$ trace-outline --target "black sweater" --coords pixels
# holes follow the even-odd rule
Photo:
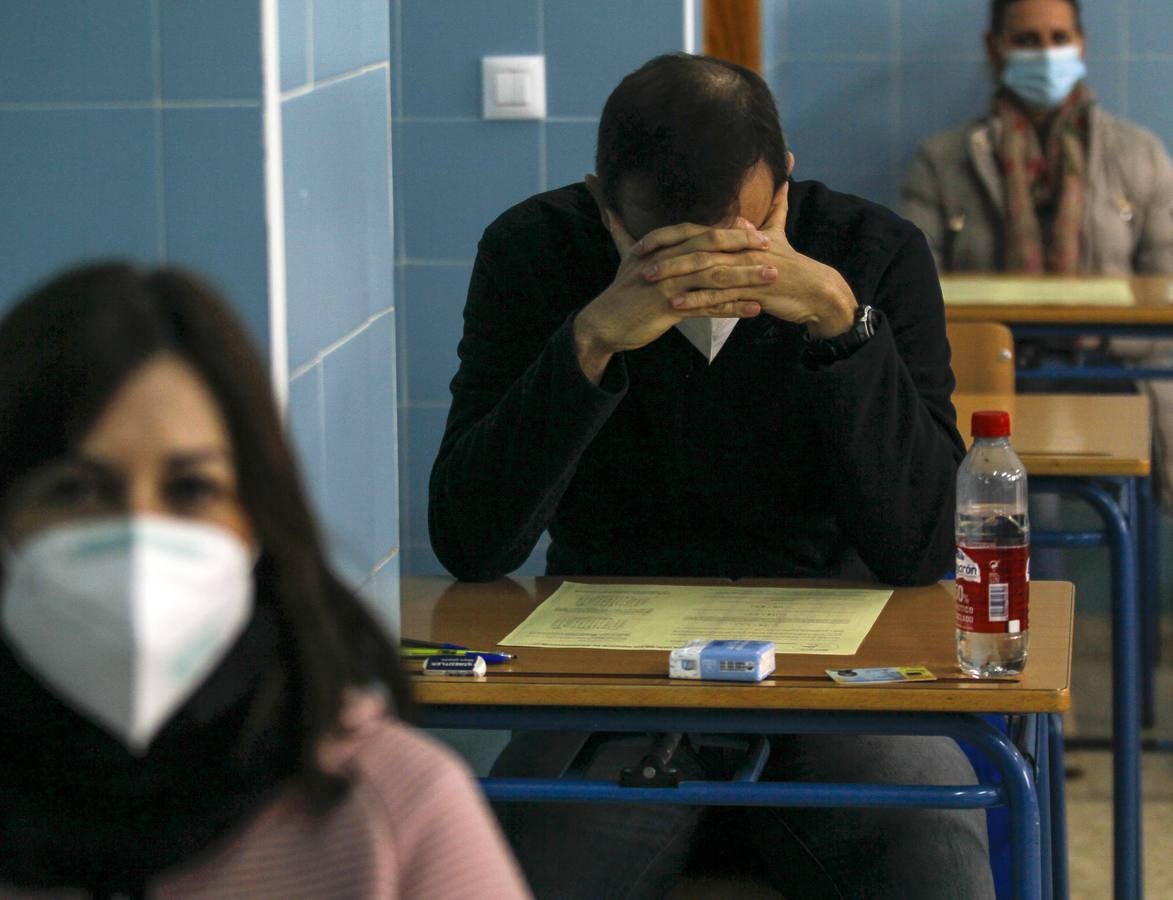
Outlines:
[[[811,182],[792,183],[786,232],[795,249],[840,271],[859,301],[882,311],[878,333],[849,358],[815,370],[801,363],[802,328],[765,314],[740,322],[711,366],[675,328],[641,349],[614,355],[598,387],[587,381],[576,360],[571,332],[574,314],[608,286],[618,267],[618,255],[583,184],[535,196],[501,215],[484,233],[473,270],[447,428],[431,474],[429,520],[433,548],[444,565],[461,580],[489,580],[522,564],[545,528],[552,535],[546,570],[556,575],[783,577],[835,575],[852,547],[880,580],[894,584],[926,583],[941,577],[951,565],[955,472],[964,452],[950,398],[953,384],[939,283],[927,244],[918,229],[881,207]]]

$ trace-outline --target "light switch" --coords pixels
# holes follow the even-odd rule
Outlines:
[[[529,99],[528,80],[525,72],[513,71],[504,71],[496,73],[496,105],[501,106],[523,106],[527,104]]]
[[[491,56],[482,58],[482,76],[483,118],[488,119],[540,119],[546,116],[545,68],[544,56]]]

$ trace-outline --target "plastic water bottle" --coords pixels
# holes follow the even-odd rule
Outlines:
[[[1028,616],[1029,598],[1029,531],[1026,469],[1009,442],[1010,418],[1005,411],[976,411],[972,417],[973,445],[958,471],[956,501],[956,648],[959,665],[966,674],[979,677],[1020,674],[1025,665],[1029,646]]]

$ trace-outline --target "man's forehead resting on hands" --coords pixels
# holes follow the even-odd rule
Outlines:
[[[715,59],[698,66],[695,57],[660,58],[628,75],[609,97],[601,115],[596,158],[596,200],[619,216],[631,237],[637,240],[654,229],[683,222],[734,227],[739,216],[758,228],[765,220],[776,192],[789,173],[788,151],[772,95],[759,76],[735,64]]]

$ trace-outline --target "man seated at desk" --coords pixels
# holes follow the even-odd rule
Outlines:
[[[756,73],[723,61],[680,54],[656,58],[623,80],[607,101],[600,120],[595,176],[520,203],[487,227],[473,269],[448,424],[431,477],[429,518],[433,545],[440,560],[462,580],[495,579],[522,564],[545,529],[551,536],[547,570],[556,575],[774,577],[872,574],[891,585],[931,583],[951,568],[955,472],[963,450],[949,396],[953,387],[939,286],[928,246],[917,228],[877,205],[788,177],[793,166],[769,89]],[[787,897],[989,897],[992,892],[983,812],[738,809],[729,825]],[[701,820],[696,809],[511,805],[504,825],[539,897],[658,897],[674,880],[695,844],[722,848],[719,810]],[[775,740],[766,778],[971,783],[973,771],[954,742],[935,738],[809,736]],[[558,772],[586,735],[522,734],[503,752],[497,774],[536,775]],[[646,750],[612,745],[596,757],[592,775],[612,777]],[[673,763],[687,772],[711,771],[714,759],[679,752]]]

